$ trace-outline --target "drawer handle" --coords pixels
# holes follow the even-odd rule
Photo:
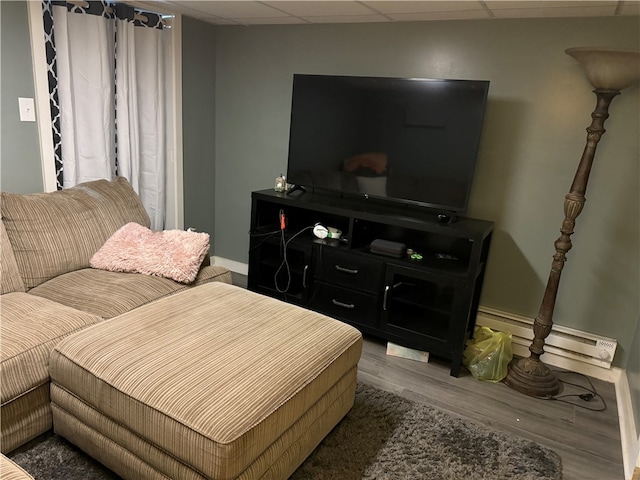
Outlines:
[[[392,286],[388,285],[386,285],[384,289],[383,302],[383,310],[386,311],[387,307],[388,295],[391,288],[397,288],[402,285],[402,282],[398,282]]]
[[[336,264],[335,267],[335,269],[341,272],[346,273],[352,274],[356,274],[358,273],[358,269],[349,269]]]
[[[386,311],[387,309],[387,304],[388,294],[391,287],[388,285],[386,285],[384,289],[383,304],[383,310]]]
[[[305,265],[303,271],[303,277],[302,281],[303,285],[303,289],[307,287],[307,274],[309,266],[310,265]]]
[[[356,305],[352,304],[347,304],[339,301],[335,299],[332,299],[332,302],[334,305],[349,309],[354,309]]]

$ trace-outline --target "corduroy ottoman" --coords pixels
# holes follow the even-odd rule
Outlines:
[[[54,430],[126,479],[286,479],[352,407],[363,337],[356,329],[325,316],[226,284],[210,283],[162,299],[67,337],[55,349],[50,358],[51,390]]]
[[[0,478],[3,480],[34,480],[32,476],[27,473],[24,469],[5,456],[0,453]]]

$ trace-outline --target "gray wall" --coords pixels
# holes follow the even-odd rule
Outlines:
[[[26,2],[0,2],[0,57],[2,63],[0,73],[0,102],[2,106],[0,120],[2,125],[0,147],[0,188],[4,191],[23,193],[42,192],[43,187],[37,122],[19,122],[18,97],[34,98],[35,95]]]
[[[182,55],[183,71],[182,80],[183,100],[183,134],[184,218],[185,228],[193,227],[197,230],[209,233],[212,237],[210,255],[215,252],[214,222],[215,184],[214,153],[215,124],[214,120],[215,110],[215,26],[187,17],[183,17]]]
[[[219,27],[216,48],[216,255],[247,263],[250,191],[272,187],[275,176],[286,170],[292,73],[304,73],[486,79],[491,81],[485,125],[468,215],[497,222],[481,304],[535,318],[547,279],[563,216],[563,199],[569,189],[583,150],[595,98],[577,62],[563,52],[567,47],[592,45],[636,48],[640,42],[638,17],[622,17],[335,25]],[[600,143],[591,176],[586,207],[576,224],[573,247],[563,273],[555,314],[555,323],[618,339],[619,347],[614,364],[622,368],[626,365],[639,312],[639,216],[639,88],[637,83],[613,101],[607,132]]]

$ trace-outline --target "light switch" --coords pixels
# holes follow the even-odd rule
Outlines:
[[[18,97],[19,103],[20,121],[25,122],[35,122],[36,120],[35,113],[34,98],[28,98]]]

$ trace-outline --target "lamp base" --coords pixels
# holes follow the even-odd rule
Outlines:
[[[524,394],[535,397],[547,397],[556,395],[560,390],[560,384],[555,374],[542,362],[538,359],[528,357],[524,358],[515,359],[509,364],[507,375],[503,381],[508,386]]]

